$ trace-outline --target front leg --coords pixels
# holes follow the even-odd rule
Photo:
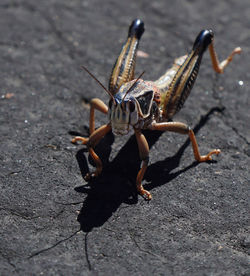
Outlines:
[[[90,105],[90,110],[89,127],[90,135],[94,132],[95,128],[95,109],[100,111],[105,114],[109,113],[108,112],[108,108],[104,102],[97,98],[95,98],[91,100]],[[77,141],[81,141],[84,145],[88,143],[89,139],[89,138],[82,137],[80,136],[75,136],[71,141],[72,143],[76,143]]]
[[[94,177],[96,177],[101,173],[102,169],[102,163],[99,157],[95,152],[93,148],[95,147],[106,134],[111,131],[111,125],[109,124],[102,126],[93,132],[89,138],[88,143],[89,154],[90,154],[94,161],[96,165],[96,170],[92,173],[90,173],[86,174],[85,179],[87,181]]]
[[[149,160],[149,147],[147,141],[145,137],[141,132],[140,130],[135,130],[135,134],[138,145],[140,158],[142,160],[141,163],[141,168],[138,173],[137,176],[136,181],[136,185],[138,193],[142,195],[146,200],[151,200],[152,198],[152,196],[149,191],[145,190],[142,185],[142,180],[147,168]]]
[[[211,151],[206,155],[200,155],[199,149],[198,146],[195,135],[192,129],[187,125],[183,123],[177,122],[166,122],[162,123],[153,123],[150,127],[151,130],[169,131],[176,132],[182,134],[188,134],[192,144],[194,156],[197,161],[200,162],[211,161],[212,159],[211,155],[215,154],[217,155],[221,152],[219,149],[215,149]]]

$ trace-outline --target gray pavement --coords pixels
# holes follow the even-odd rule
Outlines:
[[[43,0],[0,0],[0,64],[1,68],[0,93],[0,275],[250,275],[249,258],[250,239],[249,232],[249,167],[250,159],[249,104],[250,6],[248,0],[234,1],[131,1]],[[110,133],[97,148],[106,166],[100,178],[88,185],[83,178],[87,171],[93,169],[85,146],[70,144],[73,134],[88,135],[89,101],[95,96],[107,102],[107,94],[79,66],[84,65],[106,85],[114,62],[126,37],[129,24],[135,17],[144,20],[146,30],[141,40],[140,50],[148,54],[147,58],[138,56],[136,76],[145,70],[144,79],[153,80],[158,78],[172,63],[175,58],[184,54],[191,49],[194,39],[201,29],[210,28],[214,30],[216,50],[221,61],[237,46],[241,46],[244,52],[235,58],[223,75],[217,76],[212,69],[209,54],[205,54],[197,81],[184,107],[174,119],[187,123],[194,128],[201,152],[205,153],[214,148],[220,148],[223,153],[211,162],[197,164],[194,160],[190,143],[185,136],[169,133],[146,132],[150,147],[150,163],[143,185],[152,193],[153,201],[147,202],[135,192],[135,178],[139,165],[138,152],[134,136],[117,139]],[[96,116],[97,127],[107,122],[107,118],[98,112]]]

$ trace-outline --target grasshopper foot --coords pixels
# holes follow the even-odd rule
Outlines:
[[[93,173],[87,173],[84,178],[87,182],[88,182],[94,178],[95,178],[98,176],[94,173],[96,172],[91,172]]]
[[[87,144],[87,143],[89,139],[90,138],[86,138],[79,136],[74,137],[71,141],[72,143],[76,143],[77,141],[81,141],[83,145]]]
[[[211,151],[206,155],[200,156],[199,160],[196,161],[201,162],[212,161],[212,155],[215,154],[217,155],[221,153],[222,152],[218,149],[216,149]]]
[[[152,198],[152,196],[150,192],[141,187],[140,191],[139,189],[138,191],[141,196],[147,201],[150,201]]]
[[[92,180],[92,179],[96,178],[100,175],[101,171],[101,168],[97,168],[96,171],[87,173],[84,178],[87,182]]]

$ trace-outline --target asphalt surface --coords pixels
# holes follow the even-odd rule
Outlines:
[[[249,165],[250,161],[249,104],[250,7],[249,0],[233,1],[114,1],[46,0],[42,1],[24,0],[0,0],[0,65],[1,69],[0,92],[0,275],[250,275],[249,252],[250,245],[249,228]],[[89,100],[95,96],[107,102],[109,96],[79,67],[84,64],[101,81],[107,85],[112,66],[126,37],[129,24],[135,17],[144,20],[146,30],[141,40],[140,50],[149,55],[137,58],[136,76],[145,70],[144,79],[155,80],[169,68],[175,58],[184,54],[191,49],[194,39],[201,29],[210,28],[214,30],[216,50],[221,61],[237,46],[242,47],[243,53],[235,58],[223,75],[216,75],[212,69],[209,54],[205,54],[197,81],[183,109],[174,119],[187,123],[195,130],[201,153],[206,153],[211,149],[220,148],[222,153],[211,162],[198,164],[194,161],[191,146],[186,136],[170,133],[146,132],[150,147],[150,163],[143,185],[152,193],[153,199],[148,203],[135,192],[135,178],[139,163],[138,152],[134,136],[117,139],[110,133],[96,149],[104,161],[105,168],[100,178],[88,185],[83,178],[87,171],[93,169],[85,146],[69,143],[74,134],[88,135]],[[96,117],[97,126],[104,124],[108,118],[97,112]]]

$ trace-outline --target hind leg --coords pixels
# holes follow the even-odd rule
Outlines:
[[[189,126],[183,123],[177,122],[167,122],[163,123],[155,123],[150,126],[150,129],[153,130],[167,131],[176,132],[181,134],[185,134],[189,135],[192,145],[194,157],[195,157],[196,161],[201,162],[211,161],[212,159],[212,155],[214,154],[218,155],[221,151],[219,149],[215,149],[211,151],[207,154],[205,155],[201,155],[199,151],[199,149],[194,132],[193,131]]]
[[[215,51],[213,40],[212,42],[209,46],[209,50],[212,63],[213,67],[214,70],[218,73],[222,73],[224,72],[224,68],[228,66],[228,65],[232,60],[234,55],[236,54],[240,54],[242,50],[241,49],[240,47],[235,48],[227,58],[221,62],[219,62],[217,55]]]

